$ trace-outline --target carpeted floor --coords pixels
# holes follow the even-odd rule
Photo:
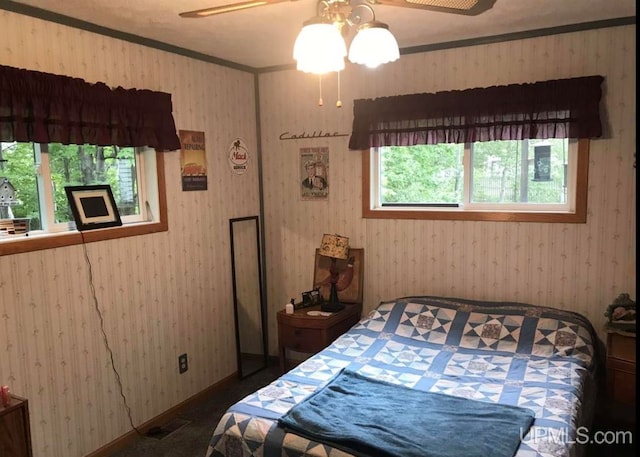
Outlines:
[[[279,366],[273,366],[260,371],[213,395],[205,401],[183,412],[174,420],[162,426],[158,434],[140,437],[131,446],[111,454],[111,457],[204,457],[215,426],[220,418],[229,406],[255,390],[269,383],[280,375]]]

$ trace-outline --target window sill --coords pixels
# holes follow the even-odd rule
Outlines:
[[[168,227],[166,220],[162,220],[158,222],[148,222],[129,224],[119,227],[99,229],[81,232],[75,231],[69,232],[40,234],[20,236],[4,237],[0,238],[0,256],[50,249],[80,244],[148,234],[167,231]]]
[[[449,220],[523,222],[564,223],[586,223],[586,211],[571,213],[535,212],[506,212],[471,210],[463,210],[439,211],[431,210],[427,211],[423,210],[373,209],[363,208],[363,218],[380,219],[403,219],[426,220]]]

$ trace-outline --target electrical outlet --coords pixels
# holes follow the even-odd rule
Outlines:
[[[179,355],[178,359],[179,367],[179,373],[181,374],[185,373],[188,369],[188,364],[187,353]]]

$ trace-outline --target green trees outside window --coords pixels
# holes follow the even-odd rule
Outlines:
[[[465,144],[445,144],[379,148],[379,196],[381,205],[418,204],[426,205],[456,204],[565,204],[567,200],[567,177],[569,158],[568,139],[548,139],[543,140],[499,141]],[[465,174],[467,174],[468,188],[465,193]],[[470,158],[464,161],[465,153]],[[469,197],[465,203],[466,193]]]
[[[73,220],[65,192],[64,187],[70,185],[110,184],[121,216],[140,214],[137,166],[137,155],[134,148],[110,146],[49,144],[43,145],[28,143],[0,143],[0,177],[8,178],[16,191],[17,205],[0,208],[0,218],[30,218],[30,230],[41,230],[46,226],[43,221],[48,220],[46,213],[51,212],[50,219],[53,224],[66,223]]]

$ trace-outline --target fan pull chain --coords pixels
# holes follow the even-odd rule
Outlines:
[[[319,74],[319,97],[318,106],[323,106],[322,91],[322,74]]]
[[[336,103],[336,107],[341,108],[342,106],[341,96],[340,81],[340,71],[338,71],[337,74],[337,80],[338,94],[338,98]]]

